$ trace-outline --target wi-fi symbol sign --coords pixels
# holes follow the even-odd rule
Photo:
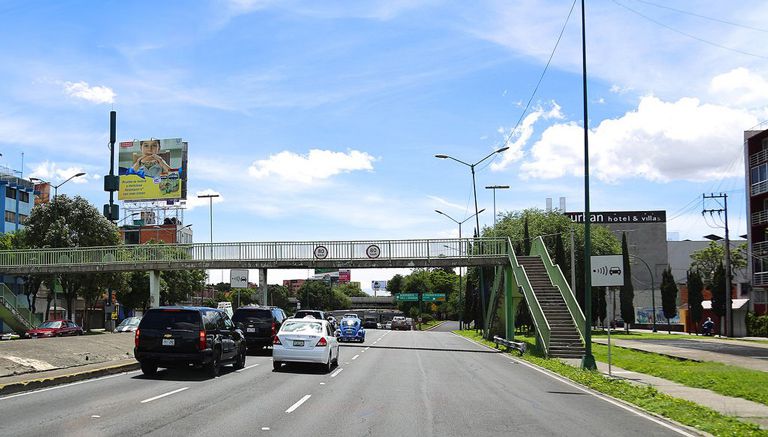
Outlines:
[[[593,272],[598,273],[604,275],[608,275],[609,269],[607,266],[602,266],[602,267],[595,269],[593,269]]]

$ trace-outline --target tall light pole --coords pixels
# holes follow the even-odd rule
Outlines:
[[[490,185],[492,186],[487,186],[484,188],[493,190],[493,211],[494,233],[494,237],[496,234],[496,226],[497,222],[496,207],[496,190],[499,189],[508,189],[511,187],[507,185]]]
[[[730,275],[731,268],[730,257],[730,244],[727,223],[727,215],[726,218],[726,238],[724,239],[717,235],[712,234],[704,236],[704,238],[714,241],[718,241],[725,240],[725,262],[726,284],[725,288],[726,322],[725,330],[726,332],[726,336],[733,336],[732,310],[731,287],[732,287]]]
[[[645,260],[636,255],[628,254],[629,258],[634,258],[640,261],[645,265],[648,270],[651,281],[651,287],[652,307],[653,315],[652,319],[653,333],[657,332],[656,321],[656,316],[655,293],[655,285],[653,273],[650,267]]]
[[[213,257],[213,230],[212,205],[213,199],[221,196],[218,194],[207,194],[205,195],[198,195],[197,198],[205,198],[209,199],[209,203],[210,225],[210,229],[211,257],[211,261]],[[209,279],[213,280],[212,279],[209,273]]]
[[[83,172],[78,172],[68,178],[62,182],[56,185],[51,184],[51,183],[38,178],[30,178],[31,181],[38,181],[42,183],[47,183],[54,187],[53,209],[54,217],[54,221],[57,221],[58,217],[57,194],[58,188],[62,186],[71,180],[78,177],[84,176],[87,173]],[[53,287],[54,291],[54,307],[56,312],[58,308],[58,301],[56,288],[55,283]],[[74,315],[70,315],[70,317],[74,317]],[[71,319],[74,320],[74,318]]]
[[[436,154],[435,157],[441,159],[450,159],[470,167],[471,171],[473,186],[473,191],[475,211],[476,226],[476,230],[478,237],[480,236],[479,215],[477,200],[475,173],[475,167],[487,159],[496,154],[501,153],[509,149],[510,147],[506,146],[496,150],[473,164],[471,164],[445,154]],[[483,273],[482,266],[479,270],[482,317],[483,330],[485,327],[485,295]]]
[[[466,218],[462,221],[458,221],[453,218],[447,214],[439,210],[435,210],[436,213],[440,214],[445,216],[454,222],[458,224],[459,228],[459,239],[461,240],[462,234],[461,228],[463,223],[483,212],[486,209],[482,209],[476,213]],[[463,315],[462,294],[462,270],[459,266],[459,303],[460,307],[459,312],[459,317],[460,329],[463,329]],[[461,246],[461,241],[460,242],[459,254],[462,255]]]

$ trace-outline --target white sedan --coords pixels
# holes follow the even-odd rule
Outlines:
[[[324,369],[330,372],[334,365],[338,365],[339,353],[339,344],[334,333],[334,329],[328,321],[309,317],[301,319],[288,319],[284,321],[278,333],[273,338],[273,366],[275,370],[279,370],[284,362],[318,363],[323,365]]]

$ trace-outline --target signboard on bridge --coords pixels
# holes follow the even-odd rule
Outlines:
[[[398,293],[400,294],[396,294],[396,300],[399,301],[418,301],[419,299],[419,294],[417,293]]]
[[[424,293],[422,296],[422,301],[427,302],[441,301],[445,301],[446,299],[446,294],[442,293]]]

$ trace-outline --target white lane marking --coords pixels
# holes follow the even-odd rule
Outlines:
[[[359,357],[359,354],[354,356],[352,358],[353,361]]]
[[[143,400],[139,403],[146,403],[177,393],[187,390],[190,387],[182,387],[182,388],[165,393],[154,397]]]
[[[4,397],[0,397],[0,401],[17,397],[38,393],[59,389],[64,388],[71,386],[93,382],[116,377],[141,372],[138,370],[135,371],[118,373],[119,374],[108,375],[103,377],[97,378],[74,382],[72,383],[59,385],[52,387],[31,391],[10,395]]]
[[[259,364],[254,364],[249,366],[248,366],[238,370],[235,371],[238,372],[242,372],[242,371],[250,369],[254,367],[259,366]]]
[[[261,430],[264,431],[268,431],[271,429],[268,427],[262,427]]]
[[[629,406],[624,404],[598,392],[588,389],[573,382],[566,378],[522,360],[515,359],[507,354],[503,354],[504,358],[526,366],[534,370],[566,384],[585,393],[590,394],[596,397],[625,410],[640,416],[687,437],[695,437],[695,435],[688,433],[681,429],[676,428],[672,425],[651,416],[647,413],[638,410],[639,407]],[[463,336],[453,333],[455,335],[472,343],[491,350],[496,350],[488,346],[481,344]]]
[[[311,395],[307,394],[309,395],[306,395],[298,401],[285,411],[285,413],[290,413],[294,411],[311,397]]]
[[[98,415],[92,415],[91,418],[99,418],[102,416]]]
[[[333,378],[337,376],[343,369],[344,368],[340,368],[338,369],[332,373],[330,377]],[[320,383],[323,384],[325,383]]]
[[[327,383],[323,382],[320,382],[320,385],[324,385]]]

